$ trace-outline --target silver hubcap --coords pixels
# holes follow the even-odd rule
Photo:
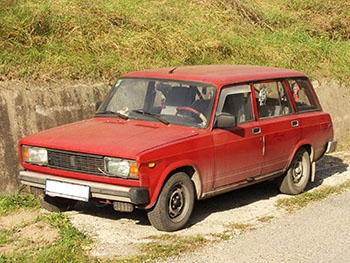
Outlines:
[[[169,203],[169,214],[170,218],[175,218],[181,214],[185,203],[184,193],[182,188],[181,185],[178,185],[174,187],[172,192],[170,196]]]
[[[304,173],[303,169],[303,165],[302,158],[298,158],[294,161],[293,166],[293,172],[292,174],[293,178],[293,182],[296,184],[298,184],[301,180],[303,177]]]

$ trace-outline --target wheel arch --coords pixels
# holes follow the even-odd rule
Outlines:
[[[151,209],[156,203],[160,193],[166,182],[175,174],[181,172],[185,173],[191,180],[194,186],[194,189],[196,194],[195,198],[198,200],[201,194],[202,186],[199,173],[194,167],[195,166],[191,165],[186,164],[188,165],[183,165],[175,167],[171,169],[167,170],[163,173],[164,175],[157,185],[150,201],[150,204],[145,208],[147,209]]]
[[[310,142],[305,142],[303,143],[299,143],[292,153],[290,157],[287,165],[285,169],[285,171],[287,171],[291,164],[296,153],[302,148],[304,148],[308,153],[310,158],[311,168],[310,166],[311,172],[310,181],[314,182],[316,170],[315,159],[315,152],[313,147]]]
[[[310,161],[311,163],[314,162],[314,149],[311,144],[312,143],[306,142],[302,142],[298,144],[297,144],[290,156],[286,168],[287,170],[289,166],[290,166],[294,157],[297,152],[298,151],[302,148],[303,148],[308,152],[310,157]]]
[[[309,144],[305,144],[297,148],[293,154],[291,163],[290,162],[286,171],[282,176],[278,178],[277,183],[278,188],[281,192],[286,194],[295,195],[300,193],[304,191],[306,187],[312,176],[312,171],[314,162],[311,162],[313,153],[313,147]]]

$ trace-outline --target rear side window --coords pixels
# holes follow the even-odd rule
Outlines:
[[[255,95],[257,102],[258,114],[260,119],[276,117],[290,114],[292,111],[291,104],[288,96],[285,87],[281,81],[269,81],[271,82],[254,83],[254,87]]]
[[[292,94],[294,104],[297,112],[303,112],[320,110],[320,108],[315,97],[311,87],[309,81],[305,79],[294,79],[292,80],[288,80],[289,87]]]

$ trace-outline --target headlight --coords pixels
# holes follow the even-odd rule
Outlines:
[[[48,161],[47,149],[43,148],[27,146],[22,146],[22,151],[23,161],[27,163],[30,163],[40,165],[47,165]]]
[[[134,161],[123,159],[106,157],[104,158],[105,170],[109,176],[121,177],[123,178],[138,179],[138,170],[137,163]]]

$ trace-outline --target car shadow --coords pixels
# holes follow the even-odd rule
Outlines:
[[[192,215],[187,226],[187,228],[202,221],[213,213],[229,210],[245,206],[261,200],[272,198],[280,194],[279,190],[277,189],[275,181],[267,181],[261,183],[216,196],[212,197],[208,199],[196,202],[194,208]],[[73,210],[81,213],[113,220],[128,219],[134,221],[134,224],[141,225],[150,225],[147,215],[145,211],[136,209],[131,213],[116,212],[110,204],[102,207],[98,207],[90,203],[77,202],[78,203]],[[343,172],[347,170],[348,165],[343,162],[343,160],[337,157],[326,155],[316,163],[316,180],[308,185],[307,191],[320,186],[326,178],[330,177],[335,174]]]
[[[134,224],[139,225],[151,225],[148,219],[146,211],[142,210],[136,209],[132,212],[124,212],[116,211],[114,210],[112,205],[97,205],[92,203],[78,202],[74,207],[73,211],[83,214],[99,217],[112,220],[129,219],[135,222],[134,223]]]
[[[344,160],[338,157],[337,157],[330,155],[324,155],[320,160],[316,162],[316,173],[314,182],[310,182],[306,190],[307,191],[317,187],[323,184],[324,180],[330,177],[343,172],[347,171],[347,169],[349,165],[346,163],[344,163]]]
[[[264,182],[244,188],[221,195],[213,197],[209,199],[197,202],[190,220],[190,225],[196,224],[203,220],[208,216],[213,213],[246,206],[255,202],[266,199],[270,199],[282,193],[276,188],[276,183],[274,180]],[[309,182],[306,191],[308,191],[321,185],[322,185],[325,179],[339,173],[346,172],[348,165],[340,158],[329,155],[326,155],[316,163],[316,173],[314,182]]]
[[[230,192],[220,195],[212,197],[208,199],[196,202],[194,210],[192,216],[190,220],[189,225],[193,225],[202,221],[207,217],[214,213],[223,211],[230,210],[248,205],[261,200],[269,199],[281,193],[277,189],[275,181],[268,181],[257,184]]]

